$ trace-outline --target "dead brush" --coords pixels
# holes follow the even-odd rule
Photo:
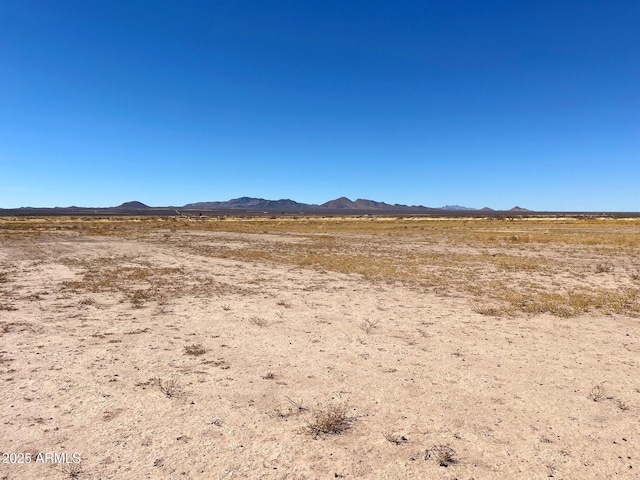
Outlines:
[[[145,302],[149,300],[151,296],[149,292],[141,289],[137,289],[132,292],[129,296],[129,300],[131,301],[133,308],[139,309],[143,307]]]
[[[451,464],[457,463],[457,454],[453,448],[448,445],[442,444],[437,444],[439,445],[434,445],[429,449],[426,450],[425,455],[425,460],[433,459],[441,466],[447,467]]]
[[[605,263],[600,263],[596,264],[595,268],[595,272],[596,274],[605,273],[609,273],[613,271],[614,269],[613,265],[609,262],[603,262]]]
[[[606,391],[604,387],[604,384],[598,384],[593,387],[588,396],[588,398],[594,401],[594,402],[598,402],[603,400],[608,399]]]
[[[158,386],[161,392],[168,398],[172,398],[177,397],[181,389],[181,386],[177,378],[173,377],[165,381],[160,378],[154,379],[154,383]]]
[[[352,419],[347,414],[348,408],[346,404],[331,404],[323,408],[318,407],[312,410],[311,415],[306,421],[306,430],[316,437],[323,434],[337,435],[347,431],[350,427]]]
[[[282,409],[279,405],[273,411],[273,415],[278,418],[283,419],[308,411],[307,407],[305,407],[302,400],[298,401],[294,400],[289,397],[285,397],[289,405],[286,409]]]
[[[501,316],[505,312],[505,308],[503,308],[493,305],[482,304],[477,302],[472,302],[471,305],[472,310],[476,313],[487,316]]]
[[[360,327],[366,334],[370,334],[379,324],[379,320],[375,320],[365,319],[363,323],[362,323]]]
[[[249,319],[250,323],[257,326],[262,327],[268,326],[267,325],[267,321],[264,319],[260,317],[254,316]]]
[[[78,464],[62,464],[62,471],[68,478],[73,479],[80,478],[83,473],[82,467]]]
[[[395,445],[399,445],[407,441],[407,438],[403,435],[398,435],[392,432],[387,432],[383,434],[383,435],[386,440]]]
[[[206,353],[206,349],[200,344],[193,344],[184,347],[184,353],[185,355],[196,356],[202,355]]]
[[[79,302],[80,305],[87,306],[91,306],[96,304],[96,300],[90,297],[83,297]]]

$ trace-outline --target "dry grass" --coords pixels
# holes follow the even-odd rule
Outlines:
[[[262,327],[268,326],[268,322],[263,318],[256,316],[252,316],[249,320],[250,323],[257,326]]]
[[[29,234],[48,235],[62,231],[91,235],[170,242],[182,235],[205,233],[213,236],[190,237],[190,242],[176,242],[175,246],[203,256],[251,262],[274,263],[358,276],[373,282],[400,283],[419,290],[429,290],[444,295],[468,295],[476,312],[486,315],[547,314],[569,317],[592,311],[638,316],[640,312],[639,274],[636,265],[640,252],[640,219],[566,218],[522,218],[496,217],[483,219],[383,218],[257,217],[196,220],[165,217],[88,218],[84,217],[0,219],[0,238],[16,239]],[[241,288],[234,285],[225,285],[210,278],[189,278],[181,268],[148,264],[136,258],[124,256],[87,259],[61,258],[63,263],[78,272],[79,279],[64,282],[63,289],[72,294],[117,292],[135,308],[143,308],[151,302],[163,305],[179,295],[205,293],[221,296]],[[628,275],[613,265],[634,265]],[[286,309],[292,305],[281,298],[276,304]],[[0,308],[6,310],[14,308],[8,303],[3,303]],[[0,281],[8,283],[7,274],[3,271]],[[262,326],[263,321],[251,319],[251,323]],[[210,242],[210,238],[221,238],[225,241]],[[246,241],[246,235],[259,234]],[[223,304],[223,310],[230,310],[229,304]],[[272,238],[262,238],[268,232]]]

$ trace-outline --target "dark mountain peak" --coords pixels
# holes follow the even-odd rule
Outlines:
[[[524,208],[517,206],[516,206],[512,208],[508,211],[524,211],[522,212],[531,211],[528,209]]]
[[[114,208],[121,209],[145,209],[152,208],[147,205],[138,201],[129,201],[131,202],[126,202]],[[75,207],[71,207],[69,208],[73,208]]]
[[[340,198],[326,202],[320,206],[322,207],[336,209],[355,208],[355,203],[346,197],[340,197]]]
[[[491,212],[495,211],[495,210],[489,207],[484,207],[479,211]]]

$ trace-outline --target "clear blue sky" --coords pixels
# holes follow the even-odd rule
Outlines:
[[[640,4],[637,0],[441,1],[266,1],[6,0],[0,4],[0,207],[39,206],[113,206],[132,199],[159,206],[249,196],[319,203],[341,196],[429,206],[450,204],[507,209],[517,205],[538,210],[599,210],[640,211]]]

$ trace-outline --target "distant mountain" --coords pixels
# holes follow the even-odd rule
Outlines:
[[[471,211],[477,209],[455,205],[443,207],[439,209],[417,205],[410,206],[399,204],[390,204],[367,199],[358,199],[353,201],[346,197],[342,197],[328,201],[320,205],[300,203],[289,199],[271,200],[249,197],[242,197],[226,201],[198,202],[184,205],[184,209],[244,209],[269,211],[269,210],[292,211],[323,210],[386,211],[392,212],[397,211],[423,213],[441,210]]]
[[[260,198],[244,197],[233,199],[228,201],[200,202],[188,204],[182,207],[188,209],[247,209],[270,210],[303,210],[311,208],[317,208],[317,205],[310,205],[293,201],[289,199],[272,200],[268,200]]]
[[[147,209],[152,208],[147,205],[138,201],[129,201],[131,202],[126,202],[116,207],[113,208],[118,209],[124,209],[128,210],[137,209]],[[72,208],[78,208],[76,207],[69,207]]]
[[[421,212],[432,211],[435,209],[422,206],[412,206],[397,204],[392,205],[387,203],[364,199],[359,199],[353,201],[346,197],[340,197],[340,198],[326,202],[320,205],[321,208],[347,210],[371,210],[394,211],[410,211]]]
[[[129,214],[144,215],[172,215],[178,209],[182,209],[192,212],[211,210],[228,211],[234,211],[247,214],[272,212],[277,213],[300,213],[319,214],[343,212],[347,214],[383,213],[400,214],[440,214],[456,216],[474,212],[483,213],[504,212],[504,210],[497,211],[487,207],[478,209],[456,205],[448,205],[438,208],[427,207],[420,205],[414,205],[390,204],[367,199],[358,199],[354,201],[346,197],[342,197],[328,201],[320,205],[302,203],[289,199],[272,200],[250,197],[241,197],[225,201],[216,201],[189,203],[181,207],[175,206],[169,206],[151,207],[139,201],[129,201],[115,207],[63,207],[43,208],[22,207],[15,209],[0,209],[0,214],[5,215],[14,213],[19,215],[32,214],[78,215],[83,214],[108,214],[125,215]],[[517,206],[506,212],[531,212],[531,210]]]
[[[478,210],[474,208],[473,208],[456,205],[446,205],[440,208],[446,210],[466,211]]]
[[[385,209],[392,208],[392,206],[385,203],[362,199],[357,199],[355,202],[346,197],[340,197],[340,198],[326,202],[320,206],[323,208],[334,209]]]

